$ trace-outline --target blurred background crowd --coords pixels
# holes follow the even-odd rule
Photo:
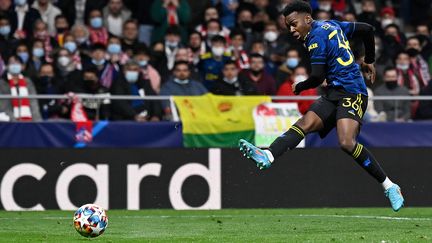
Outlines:
[[[201,95],[209,92],[224,95],[257,95],[292,96],[291,84],[307,79],[310,68],[308,56],[303,44],[294,39],[286,28],[281,12],[291,0],[32,0],[0,0],[0,94],[13,95],[11,100],[0,100],[0,121],[37,121],[51,119],[73,119],[83,114],[91,120],[124,120],[151,121],[170,120],[172,116],[170,102],[150,100],[110,100],[76,99],[73,94],[120,95],[148,96],[153,95]],[[377,80],[374,84],[367,80],[370,96],[404,95],[409,96],[432,95],[431,73],[432,69],[431,0],[310,0],[314,18],[320,20],[361,21],[373,25],[376,30],[375,41]],[[432,119],[432,101],[389,101],[370,102],[365,118],[369,121],[407,121],[417,119]],[[14,98],[28,94],[69,94],[69,99],[49,99],[39,100]],[[350,43],[358,63],[362,62],[364,50],[361,42],[353,38]],[[305,113],[313,101],[297,101],[301,113]],[[319,95],[324,87],[302,92],[302,95]]]

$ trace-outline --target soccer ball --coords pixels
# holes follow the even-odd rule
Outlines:
[[[74,226],[77,232],[83,236],[88,238],[92,237],[96,237],[100,235],[104,232],[108,225],[108,218],[104,209],[98,205],[92,204],[85,204],[76,211],[74,215]]]

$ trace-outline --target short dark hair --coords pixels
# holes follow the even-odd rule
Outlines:
[[[389,66],[385,67],[385,68],[383,72],[384,76],[388,71],[393,71],[391,70],[397,71],[396,68],[397,67],[392,66]]]
[[[57,21],[59,19],[63,19],[67,20],[67,17],[65,15],[61,14],[60,14],[56,16],[55,17],[55,21]]]
[[[177,69],[175,68],[180,65],[184,65],[188,66],[189,69],[189,63],[186,61],[176,61],[174,64],[173,69]]]
[[[233,60],[228,60],[224,62],[223,66],[224,68],[229,65],[235,65],[237,68],[237,65],[235,61]]]
[[[249,57],[250,59],[255,58],[259,58],[263,60],[264,62],[265,60],[264,56],[258,53],[253,53],[249,55]]]
[[[181,36],[181,32],[179,26],[175,25],[171,25],[173,26],[169,26],[166,31],[165,36],[170,35],[174,35]]]
[[[92,52],[97,50],[101,50],[106,51],[106,46],[104,44],[100,43],[95,43],[95,44],[91,46],[91,50]]]
[[[83,70],[82,74],[84,75],[84,73],[92,73],[94,74],[98,77],[99,70],[98,72],[98,69],[94,66],[92,65],[88,67]]]
[[[283,14],[285,17],[289,15],[294,12],[312,14],[312,10],[310,5],[306,2],[301,0],[295,0],[293,1],[287,5],[283,11]]]
[[[222,43],[226,44],[226,40],[223,36],[219,35],[217,35],[213,37],[212,36],[211,43],[220,42],[224,42]]]
[[[244,40],[246,41],[246,36],[245,32],[240,29],[235,29],[231,31],[230,34],[230,39],[232,39],[236,36],[241,36],[243,39]]]

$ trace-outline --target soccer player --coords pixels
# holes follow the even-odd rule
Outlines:
[[[374,28],[366,23],[355,22],[357,23],[330,21],[317,21],[311,18],[312,11],[310,5],[306,2],[298,0],[293,0],[285,9],[283,13],[287,27],[294,37],[304,42],[310,55],[312,71],[310,76],[307,80],[293,85],[292,90],[296,95],[305,90],[317,87],[326,80],[327,84],[326,93],[316,101],[305,115],[301,118],[286,132],[277,138],[268,149],[260,149],[243,139],[239,141],[240,151],[247,157],[254,161],[261,170],[269,168],[275,160],[288,150],[294,149],[307,134],[313,132],[318,132],[323,139],[333,128],[337,127],[337,134],[341,149],[349,155],[365,170],[382,185],[394,211],[398,211],[403,206],[404,200],[399,186],[390,180],[370,151],[356,141],[364,113],[368,102],[366,86],[358,65],[355,60],[346,37],[360,37],[363,41],[365,48],[364,62],[362,66],[368,70],[371,80],[375,80],[374,60],[375,62]]]

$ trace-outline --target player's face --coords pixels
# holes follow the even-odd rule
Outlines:
[[[295,38],[299,40],[303,41],[309,32],[311,28],[312,19],[310,15],[305,13],[292,12],[290,15],[286,16],[285,21],[287,27]]]

